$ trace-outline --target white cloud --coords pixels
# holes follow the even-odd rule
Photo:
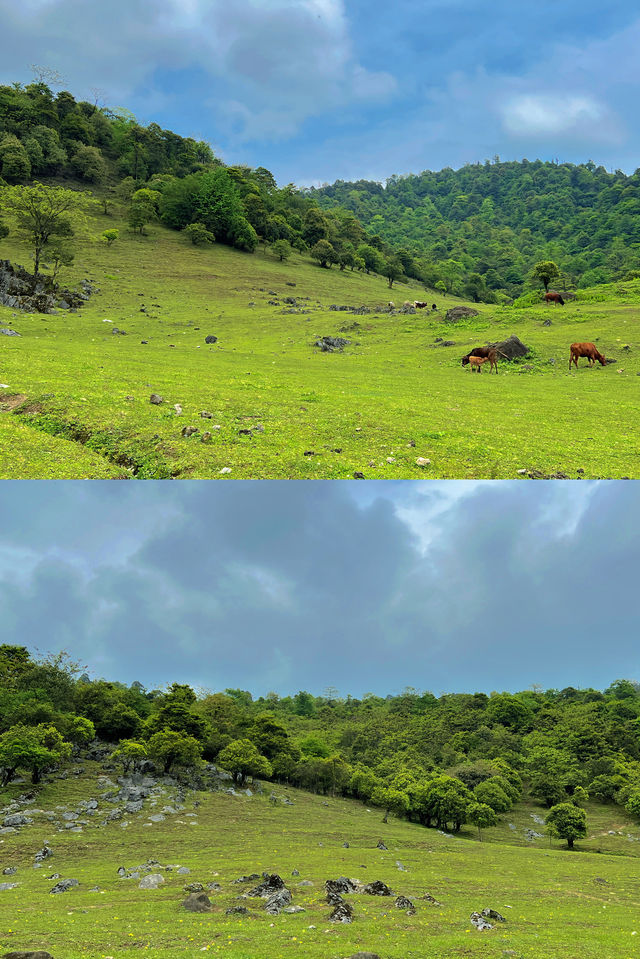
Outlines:
[[[504,105],[502,109],[504,125],[507,131],[518,136],[536,136],[554,134],[582,135],[588,137],[598,136],[598,131],[606,110],[591,97],[578,95],[568,96],[561,94],[529,94],[515,97]]]
[[[214,118],[238,142],[251,138],[282,139],[293,135],[305,120],[356,102],[385,100],[395,91],[395,81],[387,72],[369,72],[354,56],[343,0],[201,0],[157,0],[151,10],[146,0],[114,0],[110,5],[64,0],[31,0],[21,7],[0,0],[0,11],[5,29],[1,81],[9,82],[24,74],[28,63],[36,62],[61,72],[71,90],[85,96],[92,85],[107,89],[112,105],[145,92],[147,111],[159,102],[156,71],[194,69],[207,79],[199,94]]]

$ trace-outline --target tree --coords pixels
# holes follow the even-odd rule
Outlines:
[[[408,794],[401,790],[386,786],[378,786],[374,790],[371,796],[371,800],[372,804],[384,808],[385,812],[382,821],[386,823],[390,812],[394,812],[398,816],[404,815],[408,812],[410,804]]]
[[[496,813],[508,811],[513,806],[510,798],[498,784],[490,779],[476,786],[474,793],[475,797],[478,803],[489,805]]]
[[[166,775],[175,766],[187,768],[197,766],[202,753],[202,746],[194,737],[185,735],[170,729],[163,729],[152,736],[147,745],[148,756],[156,763],[162,766]]]
[[[29,727],[22,725],[15,725],[0,736],[0,766],[2,778],[2,785],[8,785],[18,769],[31,771],[33,784],[39,783],[43,772],[71,755],[71,745],[65,742],[59,731],[52,726],[43,724],[35,727]]]
[[[79,144],[70,162],[71,167],[76,174],[81,178],[89,182],[98,183],[102,182],[105,178],[107,173],[107,167],[104,159],[99,149],[89,145]]]
[[[117,748],[111,755],[111,759],[118,760],[122,763],[124,772],[128,773],[130,769],[135,769],[148,756],[147,747],[144,743],[132,740],[122,740]]]
[[[200,223],[192,223],[185,227],[183,232],[191,241],[193,245],[203,245],[215,243],[215,237],[213,233],[208,230],[204,224]]]
[[[331,264],[337,261],[337,255],[334,248],[330,242],[325,239],[321,239],[311,248],[310,255],[319,262],[320,266],[326,268],[330,268]]]
[[[634,789],[629,795],[625,805],[625,810],[629,813],[637,818],[640,818],[640,789]]]
[[[589,794],[587,790],[578,784],[575,788],[571,797],[571,801],[574,805],[579,806],[584,806],[589,800]]]
[[[498,818],[496,812],[491,806],[481,802],[475,802],[470,805],[467,810],[467,821],[478,828],[478,832],[479,840],[482,841],[482,837],[481,830],[498,824]]]
[[[157,202],[160,196],[159,192],[146,189],[139,189],[133,194],[127,216],[129,224],[133,230],[138,232],[141,236],[144,232],[144,227],[157,218]]]
[[[391,257],[385,261],[382,272],[387,279],[389,288],[392,288],[393,282],[404,274],[404,270],[401,261],[396,257]]]
[[[361,244],[357,250],[357,255],[364,263],[367,274],[373,271],[378,273],[382,270],[384,263],[383,259],[377,249],[371,245],[367,244]]]
[[[545,819],[550,834],[562,839],[566,839],[568,849],[573,849],[575,840],[585,836],[587,831],[586,811],[570,803],[560,803],[552,807]]]
[[[47,262],[42,266],[52,269],[51,278],[55,284],[61,268],[70,266],[76,257],[71,243],[67,240],[61,239],[54,239],[49,245],[46,252],[46,256]]]
[[[119,229],[106,229],[101,235],[101,239],[105,242],[110,246],[119,238]]]
[[[55,238],[71,236],[85,222],[84,211],[90,204],[89,198],[78,192],[55,186],[45,186],[37,181],[29,186],[20,186],[6,187],[0,191],[0,203],[4,211],[11,215],[16,222],[18,235],[32,247],[34,258],[34,273],[38,275],[43,254],[48,244]]]
[[[534,267],[531,274],[533,279],[541,281],[544,284],[545,292],[548,292],[549,283],[560,276],[560,271],[557,265],[554,261],[539,261]]]
[[[248,740],[234,740],[220,752],[217,758],[217,763],[224,769],[231,773],[236,785],[242,786],[248,776],[255,777],[259,776],[267,778],[272,775],[272,767],[266,757],[260,754],[255,744]]]
[[[284,239],[279,239],[273,244],[272,249],[273,253],[279,258],[280,262],[287,260],[291,255],[293,251],[290,242]]]
[[[0,150],[1,172],[2,177],[8,180],[27,180],[31,173],[31,165],[27,151],[19,138],[12,134],[5,134],[0,143]]]

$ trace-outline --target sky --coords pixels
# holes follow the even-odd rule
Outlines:
[[[397,694],[408,685],[432,693],[578,687],[604,688],[617,678],[640,679],[637,594],[640,553],[640,484],[629,482],[438,482],[276,481],[212,483],[3,482],[0,503],[0,640],[44,653],[65,650],[91,675],[157,689],[178,680],[201,690],[247,689],[254,695],[293,694],[302,688],[319,695],[329,686],[352,696]]]
[[[341,179],[375,179],[501,157],[586,162],[631,172],[639,165],[640,142],[637,103],[640,92],[640,7],[631,0],[516,0],[298,0],[91,0],[0,0],[0,83],[31,82],[31,63],[62,73],[65,86],[79,98],[98,99],[107,106],[130,108],[142,123],[155,122],[179,134],[209,141],[225,162],[267,166],[281,184],[314,185]]]

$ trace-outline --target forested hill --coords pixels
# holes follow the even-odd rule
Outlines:
[[[28,85],[0,86],[0,213],[21,221],[27,195],[36,203],[50,200],[68,207],[70,200],[59,190],[91,191],[100,201],[107,216],[115,209],[125,214],[131,229],[143,235],[146,226],[156,220],[173,229],[185,231],[186,239],[199,246],[218,242],[251,253],[260,245],[269,246],[281,261],[289,258],[294,250],[309,254],[323,267],[377,272],[388,277],[390,284],[405,273],[419,279],[421,274],[409,256],[400,261],[391,246],[378,236],[369,236],[353,213],[337,208],[325,214],[314,200],[289,184],[279,188],[269,169],[224,164],[207,143],[181,136],[154,123],[142,126],[130,112],[76,99],[68,90],[56,93],[41,79]],[[71,255],[72,221],[66,221],[57,227],[56,245],[64,244],[66,261]],[[0,239],[17,226],[0,221]],[[27,193],[34,180],[46,186],[35,194]],[[107,231],[106,241],[115,241],[117,231]]]
[[[395,245],[405,247],[423,258],[425,278],[430,285],[462,293],[471,273],[479,275],[473,282],[482,299],[503,293],[518,295],[526,285],[533,267],[539,260],[554,260],[567,276],[558,281],[568,287],[585,287],[620,278],[640,269],[640,169],[628,177],[620,171],[613,173],[591,163],[576,165],[524,160],[520,162],[491,162],[388,179],[385,185],[370,181],[343,182],[307,191],[326,210],[338,205],[352,211],[367,229]]]
[[[255,700],[249,692],[238,689],[197,693],[187,685],[175,683],[163,690],[148,690],[138,681],[130,686],[83,676],[66,655],[34,659],[24,646],[0,645],[0,785],[8,785],[20,771],[31,774],[34,781],[96,738],[110,744],[126,769],[150,760],[160,768],[196,775],[203,759],[212,761],[239,779],[252,775],[321,792],[353,796],[415,818],[427,825],[452,823],[455,829],[466,821],[475,802],[504,813],[520,798],[523,790],[546,807],[566,803],[579,806],[590,798],[623,806],[633,817],[640,814],[640,686],[620,679],[603,692],[591,689],[529,690],[518,693],[432,695],[409,689],[396,696],[341,697],[333,689],[318,697],[304,691],[283,698],[273,693]]]

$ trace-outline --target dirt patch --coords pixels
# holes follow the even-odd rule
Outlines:
[[[10,412],[14,410],[25,402],[27,398],[25,394],[6,394],[0,396],[0,412]]]

